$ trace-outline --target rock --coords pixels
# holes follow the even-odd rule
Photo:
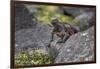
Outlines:
[[[93,9],[91,8],[86,8],[74,7],[64,7],[60,8],[62,9],[64,14],[67,15],[69,15],[75,17],[84,13],[93,11]]]
[[[78,62],[89,61],[93,61],[94,59],[94,27],[91,27],[91,28],[85,31],[77,33],[78,34],[73,35],[67,40],[65,44],[62,45],[62,48],[60,48],[59,52],[56,58],[55,59],[54,63],[63,63]]]
[[[30,12],[26,7],[24,4],[16,4],[15,7],[15,12],[16,10],[15,15],[15,23],[16,27],[15,30],[17,31],[21,29],[34,28],[36,25],[37,24],[36,19],[33,15],[33,13],[30,13]]]
[[[93,51],[94,47],[94,31],[93,27],[92,27],[86,31],[81,32],[77,33],[76,34],[71,36],[65,43],[55,43],[59,40],[58,37],[55,37],[53,42],[52,42],[50,47],[48,47],[49,41],[50,43],[51,35],[52,27],[50,27],[47,25],[37,24],[35,28],[23,29],[19,30],[14,33],[16,34],[15,37],[16,37],[15,40],[16,44],[15,42],[15,55],[17,56],[20,52],[24,51],[28,51],[29,54],[32,55],[32,51],[33,49],[37,49],[40,50],[41,53],[50,55],[54,59],[54,63],[64,63],[77,62],[88,61],[92,61],[94,58],[94,52],[93,54],[94,50]]]
[[[65,15],[69,15],[75,17],[83,13],[83,11],[81,11],[81,8],[71,7],[62,7],[63,11]]]
[[[32,49],[41,49],[45,52],[43,53],[49,53],[47,52],[48,50],[47,51],[48,47],[47,45],[48,45],[50,41],[51,34],[50,30],[51,32],[51,28],[48,27],[50,26],[46,26],[39,24],[35,27],[37,28],[35,28],[31,29],[33,28],[27,29],[22,29],[18,31],[16,31],[15,36],[16,37],[15,40],[16,43],[15,50],[16,48],[15,52],[18,53],[25,50],[25,51],[31,48]]]
[[[72,16],[73,18],[73,19],[72,23],[80,28],[81,31],[85,30],[94,25],[93,23],[95,23],[95,10],[92,8],[84,8],[80,7],[82,8],[78,7],[62,7],[61,9],[63,10],[63,14],[68,16]]]
[[[80,29],[81,30],[85,30],[90,27],[94,25],[93,23],[95,23],[95,17],[94,19],[95,16],[93,11],[91,12],[86,12],[75,17],[75,20],[74,18],[73,22],[77,22]]]

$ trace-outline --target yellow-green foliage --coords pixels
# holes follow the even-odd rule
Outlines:
[[[15,65],[19,66],[22,65],[20,66],[25,65],[30,65],[43,64],[49,64],[53,62],[53,60],[51,56],[47,55],[44,54],[39,52],[39,50],[33,50],[32,53],[31,57],[27,52],[21,52],[18,57],[15,57]]]
[[[54,18],[56,18],[62,21],[63,22],[68,22],[68,23],[72,21],[72,17],[68,16],[65,16],[65,15],[61,13],[61,9],[57,6],[55,6],[45,5],[45,6],[43,5],[38,7],[40,7],[40,11],[39,9],[38,12],[35,14],[34,15],[38,20],[39,21],[41,22],[39,23],[50,24],[51,20]]]

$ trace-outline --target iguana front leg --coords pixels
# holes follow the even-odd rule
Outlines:
[[[51,34],[51,39],[48,45],[49,48],[51,44],[51,43],[54,39],[54,30]]]
[[[63,32],[61,39],[57,41],[59,42],[56,43],[65,43],[65,42],[69,37],[69,35],[65,32],[64,34]]]

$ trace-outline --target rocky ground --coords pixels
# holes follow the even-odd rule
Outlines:
[[[53,28],[47,25],[43,25],[37,22],[35,18],[30,14],[33,14],[34,12],[34,10],[37,11],[36,10],[34,7],[33,10],[30,10],[30,7],[26,5],[16,5],[16,17],[15,21],[16,25],[15,40],[15,55],[17,56],[20,52],[24,51],[28,51],[28,52],[31,56],[31,50],[34,49],[41,49],[43,54],[45,54],[52,55],[55,60],[54,59],[54,63],[65,63],[76,62],[93,61],[94,59],[94,26],[92,25],[87,29],[86,29],[83,31],[81,31],[73,35],[64,43],[56,43],[58,40],[57,36],[56,38],[55,36],[55,40],[52,42],[50,47],[48,47],[48,45],[50,41],[52,29]],[[91,19],[92,16],[93,15],[92,12],[90,12],[86,13],[88,9],[82,12],[78,12],[73,14],[69,11],[72,11],[72,9],[67,9],[63,8],[64,10],[64,12],[66,12],[73,15],[73,17],[75,17],[74,21],[76,20],[81,21],[79,22],[83,24],[82,20],[83,20],[84,17],[88,17],[87,18],[87,22],[89,22],[87,25],[93,24],[93,20],[91,24],[92,17]],[[86,16],[88,15],[86,14],[91,15],[90,17],[88,16]]]
[[[49,28],[45,29],[47,27],[42,27],[41,29],[37,28],[36,30],[32,29],[28,29],[20,30],[16,32],[16,42],[15,51],[16,55],[19,53],[23,51],[27,51],[27,49],[30,54],[31,52],[31,50],[34,49],[41,49],[43,54],[45,54],[52,55],[55,59],[55,63],[73,62],[91,61],[94,59],[94,27],[92,27],[89,29],[85,31],[77,33],[78,34],[73,35],[64,43],[58,44],[60,43],[56,43],[58,40],[56,37],[55,41],[52,42],[50,47],[48,47],[48,46],[50,39],[51,35],[49,34],[51,33]]]
[[[93,61],[94,59],[94,34],[93,36],[94,32],[94,27],[91,27],[91,28],[83,32],[80,32],[72,36],[67,40],[65,44],[63,44],[59,51],[59,53],[56,58],[55,61],[55,63],[61,63],[59,62],[63,63],[68,62],[66,63],[73,62],[80,62],[89,61]]]

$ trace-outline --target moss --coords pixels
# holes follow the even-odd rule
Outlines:
[[[26,52],[21,52],[18,57],[15,57],[15,65],[19,66],[26,65],[32,65],[35,64],[33,65],[42,64],[51,64],[53,61],[52,57],[48,55],[44,54],[40,52],[38,51],[40,50],[33,50],[33,52],[31,56]]]
[[[34,16],[38,19],[39,23],[48,24],[50,24],[52,19],[55,18],[56,18],[62,21],[63,22],[70,22],[74,19],[70,16],[67,16],[63,14],[60,12],[62,10],[58,7],[60,6],[52,6],[46,5],[48,6],[40,6],[40,10],[37,10],[39,11],[35,13]]]

